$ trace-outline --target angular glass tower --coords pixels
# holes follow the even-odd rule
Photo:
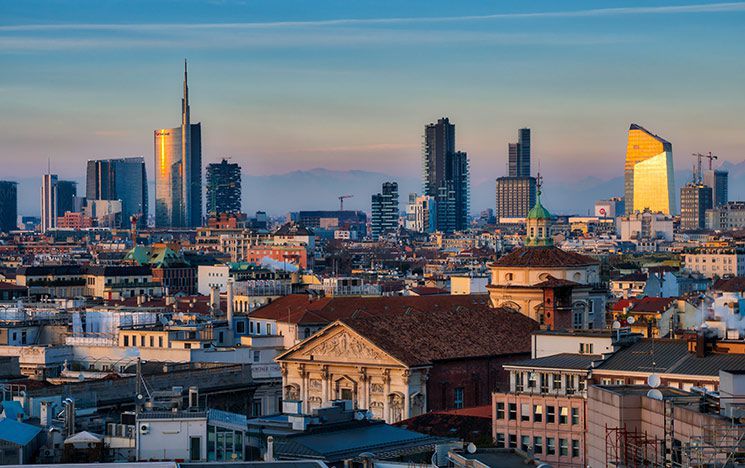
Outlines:
[[[125,158],[102,160],[89,160],[87,164],[86,185],[86,200],[122,200],[122,227],[130,228],[130,218],[133,214],[138,216],[138,225],[143,228],[147,226],[148,208],[148,194],[145,161],[142,157]]]
[[[672,144],[657,135],[653,134],[637,124],[631,124],[629,129],[625,168],[625,202],[626,214],[630,214],[636,211],[648,210],[669,215],[675,213],[674,175],[672,149]]]
[[[201,124],[190,124],[190,111],[188,93],[188,77],[185,61],[182,106],[182,123],[180,127],[154,130],[155,187],[155,219],[157,227],[191,227],[200,226],[202,221],[201,136]]]

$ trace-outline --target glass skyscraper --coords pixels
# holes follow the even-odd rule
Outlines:
[[[146,227],[148,214],[148,199],[147,178],[144,157],[133,157],[104,160],[89,160],[87,164],[86,185],[86,200],[122,200],[122,227],[130,227],[130,216],[137,215],[139,226]]]
[[[219,163],[213,163],[208,165],[206,171],[207,212],[210,216],[222,213],[237,213],[241,212],[241,171],[240,166],[236,163],[229,163],[224,159]]]
[[[18,220],[17,217],[17,183],[12,181],[0,181],[0,232],[8,232],[17,229]]]
[[[675,213],[675,205],[672,144],[657,135],[653,134],[637,124],[631,124],[629,129],[625,168],[625,202],[626,214],[630,214],[636,211],[648,210],[669,215]]]
[[[449,118],[441,118],[435,123],[431,123],[425,127],[423,155],[423,195],[435,197],[437,206],[436,223],[436,229],[445,232],[466,229],[468,224],[468,214],[470,206],[470,173],[467,153],[455,150],[455,126],[449,122]]]
[[[157,227],[191,227],[200,226],[202,222],[201,137],[201,124],[190,124],[190,112],[188,96],[188,76],[185,62],[182,105],[182,123],[180,127],[154,130],[155,186],[155,221]]]
[[[395,232],[398,226],[399,210],[399,203],[398,186],[396,182],[385,182],[382,186],[382,192],[371,196],[371,234],[373,239],[377,239],[382,235]]]

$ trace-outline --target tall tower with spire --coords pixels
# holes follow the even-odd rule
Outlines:
[[[190,111],[188,87],[188,69],[186,59],[184,65],[183,95],[181,106],[181,127],[159,129],[154,132],[155,143],[154,147],[156,191],[156,202],[155,207],[156,227],[193,227],[200,226],[202,221],[201,138],[201,123],[192,124],[190,120]]]

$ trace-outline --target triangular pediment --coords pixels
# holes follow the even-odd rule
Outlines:
[[[276,358],[277,361],[302,361],[332,363],[350,363],[388,365],[401,366],[400,362],[366,339],[340,322],[331,325],[309,339],[300,343]]]

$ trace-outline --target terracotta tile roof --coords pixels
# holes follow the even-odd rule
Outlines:
[[[441,288],[433,287],[414,287],[409,290],[418,296],[437,295],[447,295],[450,293],[446,290]]]
[[[433,413],[440,414],[445,414],[463,416],[469,416],[474,417],[491,419],[492,415],[492,409],[491,405],[484,405],[473,407],[447,410],[437,411]]]
[[[718,279],[712,287],[713,291],[714,290],[725,292],[745,292],[745,277],[739,276],[725,279]]]
[[[495,266],[504,267],[551,267],[574,266],[587,266],[600,264],[599,262],[591,257],[577,253],[565,251],[555,246],[548,246],[544,247],[525,247],[519,248],[500,258],[492,264]]]
[[[612,310],[616,312],[621,312],[623,309],[628,307],[630,311],[638,313],[660,313],[666,310],[675,302],[675,298],[642,297],[642,298],[621,299],[612,306]]]
[[[532,287],[541,288],[552,288],[565,286],[578,287],[582,287],[583,285],[579,283],[569,280],[556,278],[550,275],[549,275],[545,281],[536,284]]]
[[[458,302],[449,299],[470,296],[432,296],[424,298],[432,300],[418,308],[410,308],[403,312],[399,310],[340,319],[342,322],[386,352],[408,366],[431,365],[435,361],[526,353],[530,352],[530,333],[539,327],[538,323],[518,312],[508,309],[494,309],[485,304],[467,304],[455,306]],[[440,303],[432,299],[448,299]]]
[[[398,313],[403,313],[415,309],[425,311],[441,308],[455,309],[475,306],[489,308],[489,296],[454,296],[448,295],[416,296],[368,297],[326,297],[314,299],[310,295],[298,294],[281,297],[249,314],[252,318],[265,319],[304,325],[312,324],[321,325],[329,324],[339,319],[356,316],[363,316]]]

